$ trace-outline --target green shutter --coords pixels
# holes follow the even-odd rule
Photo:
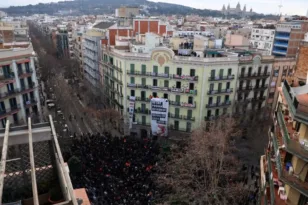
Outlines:
[[[135,72],[135,65],[134,64],[130,64],[130,72],[133,73]]]
[[[177,116],[178,117],[180,113],[180,109],[179,108],[175,108],[175,116]]]
[[[142,85],[146,85],[146,78],[142,78]]]
[[[176,102],[180,102],[180,95],[176,95]]]
[[[130,83],[133,84],[135,84],[135,78],[133,77],[130,78]]]
[[[165,67],[165,74],[169,74],[169,67]]]
[[[153,73],[158,73],[158,66],[153,66]]]
[[[146,65],[142,65],[142,74],[145,74],[146,72]]]
[[[192,110],[187,110],[187,117],[188,119],[192,118]]]

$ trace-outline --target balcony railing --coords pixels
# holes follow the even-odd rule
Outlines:
[[[279,125],[280,129],[282,130],[282,134],[285,146],[284,150],[285,149],[288,152],[307,162],[308,162],[308,151],[304,145],[301,145],[299,141],[291,139],[290,138],[289,132],[285,122],[284,116],[281,110],[281,108],[279,105],[277,113],[277,118]]]
[[[307,124],[308,122],[308,103],[306,104],[301,103],[295,98],[297,97],[290,93],[294,93],[292,90],[292,89],[287,82],[288,81],[284,81],[282,91],[283,89],[283,94],[288,104],[288,108],[289,107],[292,114],[296,120],[303,122]]]
[[[274,187],[273,180],[272,165],[271,156],[270,157],[268,153],[267,154],[266,156],[268,164],[268,169],[270,180],[269,178],[270,191],[271,205],[275,205],[275,191]]]
[[[151,113],[152,112],[148,109],[141,109],[137,108],[139,109],[135,109],[135,113],[143,114],[150,115]]]
[[[159,90],[167,92],[178,93],[188,94],[197,95],[197,90],[193,90],[181,88],[174,88],[166,87],[152,86],[148,85],[136,84],[129,83],[128,82],[127,87],[132,88],[146,89],[155,90],[159,91]]]
[[[254,88],[251,86],[246,86],[244,87],[239,87],[237,91],[240,92],[249,92]]]
[[[146,76],[154,77],[169,78],[169,74],[163,73],[146,72],[134,71],[127,71],[127,74],[130,75]]]
[[[196,102],[190,103],[184,102],[170,101],[169,100],[169,104],[175,106],[183,107],[192,108],[196,108]]]
[[[116,82],[121,85],[123,85],[123,84],[122,80],[116,78],[115,76],[108,72],[104,72],[104,74]]]
[[[261,86],[255,86],[253,89],[256,91],[260,91],[268,89],[268,84]]]
[[[171,118],[179,119],[191,121],[195,121],[195,117],[182,115],[176,114],[168,113],[168,116]]]
[[[5,81],[11,80],[15,79],[15,76],[13,72],[11,73],[4,73],[4,75],[2,76],[0,76],[0,82]]]
[[[224,102],[219,102],[211,104],[207,104],[206,107],[206,108],[210,108],[223,107],[227,107],[231,105],[231,101],[226,101]]]
[[[198,76],[194,76],[184,75],[177,75],[173,74],[172,77],[174,79],[186,80],[191,81],[198,81]]]
[[[18,71],[18,75],[20,78],[27,77],[32,75],[33,71],[32,69],[26,69],[24,73],[24,71]]]
[[[233,92],[233,88],[228,88],[230,89],[226,89],[214,90],[210,90],[206,93],[209,95],[224,94],[228,94]]]
[[[13,105],[15,106],[11,106],[11,108],[3,110],[0,110],[0,119],[2,119],[9,115],[11,115],[19,111],[20,107],[20,105]]]
[[[111,63],[103,61],[101,61],[102,63],[103,64],[118,71],[118,72],[122,73],[122,69],[116,66],[111,64]]]
[[[205,116],[204,119],[206,121],[210,121],[215,120],[219,118],[219,116],[215,116],[211,115],[213,116]]]
[[[29,107],[33,105],[36,105],[37,104],[37,100],[35,99],[31,99],[27,101],[24,101],[24,105],[27,107]]]
[[[281,181],[287,184],[298,191],[299,192],[307,197],[308,197],[308,183],[298,178],[295,174],[291,175],[285,170],[283,170],[282,173],[281,177]]]
[[[255,97],[257,98],[253,97],[255,98],[251,98],[251,101],[257,102],[262,101],[266,100],[265,99],[265,97]]]
[[[209,81],[219,81],[230,80],[234,80],[235,76],[236,75],[229,75],[227,76],[219,76],[209,77]]]
[[[261,78],[268,78],[270,76],[270,72],[266,72],[268,73],[259,73],[245,74],[241,74],[239,75],[239,79],[246,79]]]

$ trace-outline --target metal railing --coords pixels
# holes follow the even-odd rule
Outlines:
[[[19,110],[20,109],[20,105],[18,103],[17,105],[11,106],[12,107],[4,110],[0,110],[0,115],[2,118],[2,116],[11,114],[11,113]]]
[[[235,75],[229,75],[227,76],[213,76],[209,77],[209,79],[207,80],[212,81],[220,81],[227,80],[231,80],[235,79]]]
[[[149,72],[131,71],[127,71],[127,74],[130,75],[134,75],[145,76],[158,77],[165,78],[169,78],[170,75],[166,73],[159,73]]]
[[[271,156],[269,156],[268,152],[266,156],[267,156],[268,165],[269,179],[269,181],[270,187],[271,205],[275,205],[275,190],[273,182],[272,164],[271,160]]]
[[[184,75],[179,75],[173,74],[171,77],[174,79],[186,80],[191,81],[198,81],[198,76],[194,76]]]
[[[226,107],[231,105],[231,101],[227,101],[223,102],[219,102],[211,104],[207,104],[206,107],[207,108],[223,107]]]
[[[232,93],[233,92],[233,88],[228,88],[230,89],[226,89],[214,90],[210,90],[206,93],[209,95],[221,94],[228,93]]]
[[[266,72],[268,73],[255,73],[241,74],[239,75],[239,79],[254,78],[266,78],[270,76],[270,72]]]
[[[11,73],[4,73],[4,75],[0,77],[0,81],[9,80],[11,79],[15,79],[15,75],[12,71]]]
[[[155,86],[139,84],[127,83],[127,87],[132,88],[147,89],[154,90],[158,90],[170,92],[175,93],[181,93],[186,94],[197,95],[197,90],[192,90],[184,88],[176,88]]]

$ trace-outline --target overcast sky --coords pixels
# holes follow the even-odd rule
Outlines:
[[[251,8],[255,11],[259,13],[270,13],[277,14],[279,10],[278,5],[282,4],[281,12],[284,14],[293,14],[306,15],[308,7],[308,0],[241,0],[240,2],[242,9],[245,4],[248,10]],[[203,8],[220,10],[223,4],[228,5],[229,2],[231,7],[236,7],[238,0],[221,0],[217,1],[209,0],[151,0],[157,2],[159,1],[164,2],[181,4],[197,8]],[[52,2],[56,2],[59,0],[0,0],[0,7],[7,7],[13,5],[23,5],[34,4],[42,2],[43,3]]]

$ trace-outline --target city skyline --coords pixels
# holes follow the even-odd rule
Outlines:
[[[243,0],[239,1],[235,0],[223,0],[218,2],[214,2],[209,0],[205,0],[200,3],[200,0],[193,0],[189,1],[181,0],[150,0],[156,2],[162,2],[178,4],[193,7],[193,8],[206,9],[221,10],[223,5],[227,6],[230,2],[230,7],[236,7],[237,3],[240,2],[242,9],[245,4],[247,9],[247,10],[254,9],[252,10],[258,13],[273,14],[278,14],[279,10],[278,5],[282,4],[281,13],[283,14],[292,15],[296,14],[301,15],[306,15],[308,7],[308,1],[302,0]],[[12,1],[1,2],[0,7],[19,6],[27,5],[31,3],[32,4],[43,3],[58,2],[58,0],[34,0],[30,1],[26,0],[10,0]]]

